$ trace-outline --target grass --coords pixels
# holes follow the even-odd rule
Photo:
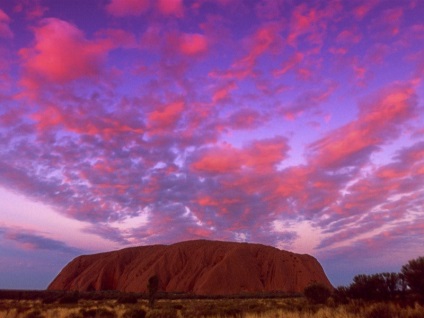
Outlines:
[[[138,300],[135,304],[133,300],[128,302],[109,299],[98,300],[82,299],[74,303],[60,302],[60,298],[56,302],[37,300],[0,300],[0,318],[182,318],[186,317],[195,318],[310,318],[424,318],[424,307],[418,303],[407,306],[402,306],[393,302],[385,303],[369,303],[358,301],[354,301],[341,305],[337,305],[330,300],[326,305],[316,305],[308,303],[306,299],[299,297],[298,298],[234,299],[164,299],[157,301],[154,309],[149,308],[147,300]]]

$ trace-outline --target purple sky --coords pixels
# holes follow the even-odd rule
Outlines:
[[[75,256],[131,246],[201,239],[257,242],[317,257],[334,285],[348,284],[355,274],[399,270],[408,260],[424,254],[424,1],[390,0],[309,1],[267,0],[0,0],[0,288],[45,288],[63,266]]]

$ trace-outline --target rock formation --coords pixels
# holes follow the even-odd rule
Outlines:
[[[101,290],[116,290],[128,292],[146,292],[148,279],[155,274],[160,278],[160,290],[170,292],[193,293],[199,295],[222,295],[237,294],[245,292],[269,292],[273,291],[292,292],[300,292],[312,282],[319,282],[331,288],[331,285],[318,261],[313,256],[296,254],[265,245],[242,243],[199,240],[178,243],[171,245],[159,245],[135,247],[99,254],[79,256],[69,263],[53,281],[49,286],[48,290],[76,290],[80,291]]]

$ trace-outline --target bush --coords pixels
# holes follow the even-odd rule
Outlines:
[[[138,302],[138,298],[137,295],[133,294],[122,294],[117,300],[118,303],[121,304],[136,304]]]
[[[30,312],[25,315],[25,318],[43,318],[45,317],[41,314],[40,310],[34,310]]]
[[[347,287],[343,286],[340,286],[336,288],[333,293],[333,297],[336,304],[346,304],[349,302],[349,298],[348,295],[349,291]]]
[[[80,296],[78,292],[71,292],[73,293],[68,293],[63,296],[59,299],[59,303],[62,304],[75,304],[79,302]]]
[[[122,318],[145,318],[146,316],[146,312],[144,310],[140,309],[130,309],[132,310],[128,310],[123,314]]]
[[[164,309],[160,310],[156,309],[153,309],[147,313],[146,318],[177,318],[177,311],[172,309]]]
[[[307,298],[310,303],[317,304],[325,304],[328,299],[331,295],[331,291],[329,288],[322,284],[316,283],[314,283],[305,288],[304,293],[305,297]]]
[[[400,274],[394,273],[377,273],[379,274],[367,275],[363,274],[355,276],[352,283],[347,290],[348,296],[358,299],[371,300],[388,300],[399,294],[403,291],[403,287],[402,278]]]
[[[82,318],[115,318],[117,317],[115,312],[103,308],[99,308],[97,309],[90,309],[88,310],[84,309],[80,310],[80,314]]]
[[[414,292],[419,294],[424,295],[424,257],[419,257],[419,258],[411,260],[406,264],[402,267],[401,271],[404,278],[407,284],[411,289]]]

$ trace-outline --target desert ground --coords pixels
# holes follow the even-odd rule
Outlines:
[[[0,318],[144,318],[176,318],[186,317],[225,318],[229,317],[252,318],[356,318],[424,318],[424,307],[417,302],[413,304],[403,305],[393,302],[380,303],[376,302],[351,301],[345,304],[336,304],[332,298],[324,305],[318,305],[310,304],[304,297],[261,299],[164,299],[155,301],[154,309],[150,307],[147,299],[101,299],[97,300],[77,299],[67,298],[61,299],[35,299],[31,300],[5,299],[0,300]]]

